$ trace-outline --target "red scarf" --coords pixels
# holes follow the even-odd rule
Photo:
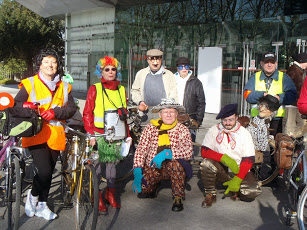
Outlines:
[[[111,81],[109,81],[105,80],[102,76],[101,81],[102,83],[105,88],[112,90],[117,90],[118,88],[118,86],[120,82],[115,80]]]

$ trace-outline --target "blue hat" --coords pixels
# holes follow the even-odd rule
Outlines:
[[[220,112],[217,116],[216,119],[222,119],[230,116],[234,114],[238,114],[237,113],[238,104],[230,104],[226,105],[222,108]]]

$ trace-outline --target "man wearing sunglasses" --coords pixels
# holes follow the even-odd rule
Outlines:
[[[148,110],[148,106],[155,106],[160,104],[162,98],[174,98],[177,103],[177,94],[176,81],[174,77],[172,72],[168,70],[162,65],[163,59],[163,52],[157,49],[152,49],[147,51],[147,61],[149,66],[137,72],[134,82],[132,86],[131,93],[133,102],[143,106]]]
[[[185,57],[179,57],[176,61],[177,71],[174,75],[176,80],[177,86],[178,98],[178,102],[185,107],[187,114],[189,114],[191,119],[192,119],[190,133],[191,131],[192,141],[195,142],[196,138],[196,130],[202,123],[204,116],[206,103],[205,96],[202,84],[200,80],[193,75],[193,71],[190,68],[190,60]]]

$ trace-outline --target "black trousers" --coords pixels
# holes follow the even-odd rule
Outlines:
[[[283,118],[281,117],[276,118],[272,119],[272,120],[270,124],[269,131],[270,129],[270,135],[273,135],[275,137],[277,133],[282,133],[283,130],[282,129],[283,123],[282,125],[283,121]]]
[[[36,167],[37,171],[36,175],[34,177],[32,185],[32,189],[31,194],[34,196],[39,196],[38,200],[42,202],[47,202],[48,197],[50,188],[51,186],[52,175],[56,164],[57,159],[60,153],[60,151],[50,149],[46,143],[43,144],[37,145],[29,147],[30,152],[32,156],[34,165]]]

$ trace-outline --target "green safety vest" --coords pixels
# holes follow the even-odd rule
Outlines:
[[[105,111],[112,110],[123,107],[127,108],[126,101],[126,97],[125,90],[124,86],[120,85],[118,86],[118,90],[112,90],[105,88],[108,98],[103,92],[101,83],[98,83],[94,84],[96,88],[96,94],[94,114],[94,123],[95,127],[100,128],[104,128],[104,115]],[[112,100],[113,104],[108,100]]]
[[[282,94],[283,92],[283,83],[282,85],[283,79],[283,72],[278,71],[279,75],[278,76],[278,81],[277,81],[273,79],[273,80],[269,89],[268,91],[266,88],[265,80],[260,80],[261,71],[258,72],[256,72],[255,77],[255,91],[266,91],[268,94],[273,95]],[[278,110],[276,116],[277,117],[284,117],[285,115],[285,109],[284,105],[281,105]],[[251,107],[251,116],[254,117],[258,115],[258,111],[257,104],[252,104]]]

